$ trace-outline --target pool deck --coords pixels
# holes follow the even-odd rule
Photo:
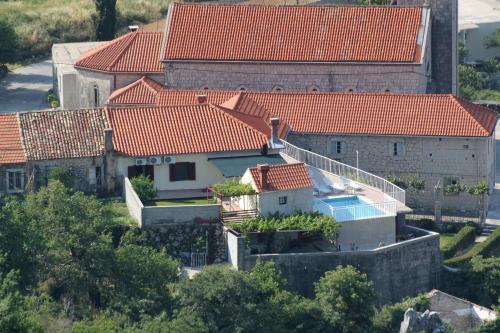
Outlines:
[[[317,199],[332,198],[338,196],[353,195],[357,195],[373,203],[382,203],[390,201],[396,201],[396,209],[397,213],[411,213],[412,209],[400,202],[395,200],[378,189],[359,182],[355,182],[360,185],[360,190],[347,189],[344,191],[335,191],[329,194],[316,196]],[[312,166],[307,165],[310,174],[314,181],[321,181],[320,178],[325,177],[332,183],[339,184],[343,184],[343,183],[339,176]],[[289,163],[298,163],[298,161],[284,154],[281,156]]]

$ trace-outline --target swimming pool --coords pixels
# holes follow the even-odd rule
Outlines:
[[[384,216],[388,215],[380,206],[360,197],[360,196],[355,195],[350,196],[344,196],[318,200],[322,203],[315,203],[315,208],[321,213],[333,216],[338,222]]]

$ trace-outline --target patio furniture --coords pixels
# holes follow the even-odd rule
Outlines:
[[[358,183],[341,176],[340,179],[342,183],[345,187],[354,191],[358,191],[362,189],[362,186]]]
[[[329,185],[327,185],[331,190],[335,192],[340,193],[344,192],[346,190],[346,186],[342,183],[337,183],[326,177],[324,178],[325,182]]]

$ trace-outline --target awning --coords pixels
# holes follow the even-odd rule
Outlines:
[[[215,165],[221,172],[225,177],[241,177],[248,167],[254,167],[258,164],[267,164],[271,165],[278,164],[286,164],[286,162],[281,156],[277,154],[278,155],[265,155],[242,157],[218,158],[210,158],[208,159],[211,163]]]

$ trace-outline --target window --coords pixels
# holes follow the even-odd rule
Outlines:
[[[93,90],[93,97],[94,107],[99,107],[99,89],[97,85],[95,84],[94,83]]]
[[[308,88],[308,92],[318,92],[321,90],[316,86],[312,86]]]
[[[287,196],[283,196],[279,197],[279,205],[286,205],[287,203]]]
[[[169,166],[170,170],[170,180],[171,182],[176,181],[195,180],[195,163],[185,162],[179,162],[181,163],[170,164]]]
[[[239,91],[247,91],[248,89],[243,85],[240,86],[236,89]]]
[[[101,167],[99,166],[95,168],[95,174],[96,184],[97,186],[101,186],[102,184],[102,176]]]
[[[404,143],[400,142],[394,142],[392,146],[392,155],[396,157],[400,157],[404,156],[405,152],[405,150]]]
[[[354,89],[353,88],[349,88],[348,87],[347,92],[354,92]]]
[[[345,142],[339,141],[332,141],[331,143],[330,152],[331,154],[335,154],[339,155],[345,153],[346,145],[345,147]]]
[[[209,87],[205,86],[204,86],[200,89],[205,90],[209,90]]]
[[[11,193],[22,192],[23,192],[24,186],[24,174],[22,170],[20,169],[14,169],[10,170],[7,170],[6,178],[7,180],[7,192]]]
[[[136,165],[128,167],[128,178],[130,179],[137,176],[142,175],[149,177],[152,180],[154,180],[154,166],[152,165]]]
[[[283,88],[279,86],[275,86],[272,90],[272,91],[277,92],[283,92],[284,90]]]

